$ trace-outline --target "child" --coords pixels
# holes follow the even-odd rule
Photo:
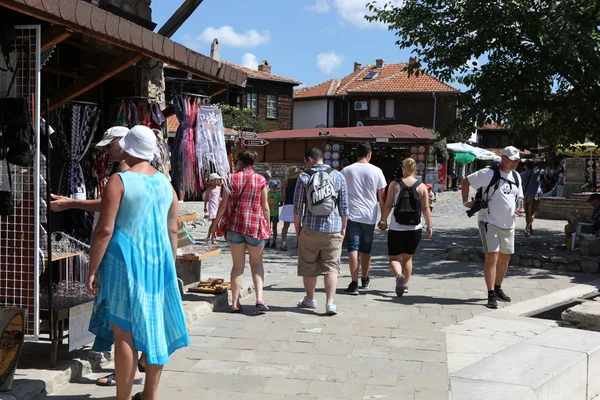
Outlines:
[[[206,195],[204,205],[204,211],[210,223],[216,218],[217,212],[220,204],[221,198],[221,179],[220,175],[216,173],[212,173],[209,177],[209,183],[206,189]],[[214,244],[214,238],[213,241]]]
[[[433,188],[432,184],[426,184],[427,189],[428,191],[429,203],[430,211],[433,211],[435,200],[436,202],[436,196],[432,189]]]
[[[270,239],[266,242],[265,247],[276,248],[277,230],[277,225],[279,221],[279,208],[283,203],[283,199],[282,194],[278,191],[279,187],[277,181],[270,181],[269,186],[268,201],[270,209],[270,218],[272,225],[272,232],[273,234],[272,239]]]

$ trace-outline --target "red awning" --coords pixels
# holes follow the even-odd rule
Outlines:
[[[260,138],[269,140],[286,139],[292,140],[297,139],[311,139],[333,137],[340,138],[372,140],[381,139],[387,139],[391,142],[396,141],[424,141],[428,142],[435,141],[436,137],[429,130],[408,125],[402,125],[371,126],[340,128],[317,128],[305,129],[285,130],[269,132],[260,134]]]

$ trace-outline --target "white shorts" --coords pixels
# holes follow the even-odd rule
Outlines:
[[[515,229],[513,228],[508,229],[500,228],[495,225],[483,221],[479,221],[479,229],[484,252],[499,252],[505,254],[514,254],[514,243]]]
[[[295,207],[291,204],[289,204],[283,206],[280,216],[280,221],[293,223],[294,221],[294,213],[293,208]]]

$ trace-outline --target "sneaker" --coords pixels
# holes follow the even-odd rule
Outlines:
[[[495,289],[495,294],[498,300],[506,302],[511,302],[511,298],[507,295],[505,293],[501,288],[497,288],[499,289]]]
[[[404,289],[405,285],[404,284],[405,280],[405,276],[402,274],[400,274],[396,276],[396,284],[395,291],[397,296],[401,297],[404,293]]]
[[[352,281],[344,292],[345,294],[354,295],[359,295],[358,286],[358,282],[356,281]]]
[[[368,276],[365,278],[361,278],[361,283],[362,289],[366,289],[370,287],[370,277]]]
[[[270,248],[270,240],[267,240],[265,244],[265,248]]]
[[[326,314],[332,316],[337,314],[337,307],[335,302],[333,303],[326,304]]]
[[[276,242],[274,240],[271,244],[271,248],[275,248],[274,249],[278,246],[276,246]]]
[[[404,292],[404,294],[407,294],[409,290],[407,285],[405,285],[403,286]]]
[[[497,298],[495,292],[493,293],[488,294],[488,302],[486,306],[488,308],[493,309],[497,309],[498,307],[497,302]]]
[[[302,308],[315,309],[317,308],[317,304],[316,300],[308,300],[306,296],[305,296],[301,302],[298,302],[297,306]]]

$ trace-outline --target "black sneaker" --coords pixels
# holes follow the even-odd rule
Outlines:
[[[270,240],[267,240],[265,244],[265,248],[270,248]]]
[[[488,296],[488,302],[486,306],[488,308],[493,309],[497,309],[498,307],[497,302],[497,298],[495,292],[493,293],[489,293]]]
[[[358,282],[356,281],[352,281],[344,292],[345,294],[354,295],[359,295],[358,286]]]
[[[405,280],[405,276],[402,274],[400,274],[396,276],[396,282],[395,291],[397,296],[400,297],[405,293],[405,286],[404,284]]]
[[[271,244],[271,248],[276,248],[276,243],[274,240]]]
[[[507,295],[505,293],[501,288],[497,288],[499,289],[495,289],[495,293],[498,300],[506,302],[511,302],[511,298]]]
[[[366,278],[361,278],[361,283],[362,289],[366,289],[370,287],[370,277],[367,276]]]

